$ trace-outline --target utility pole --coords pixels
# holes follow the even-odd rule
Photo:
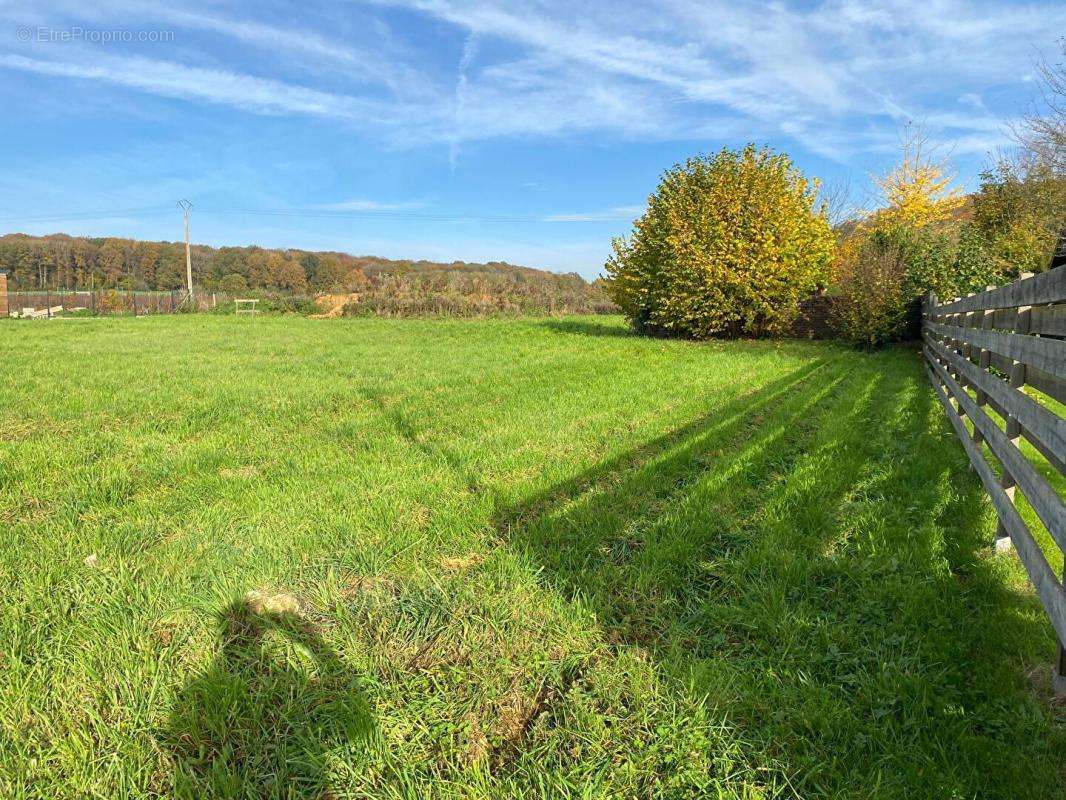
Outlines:
[[[186,263],[187,279],[188,301],[191,303],[193,299],[193,283],[191,261],[189,227],[189,212],[193,206],[191,202],[186,199],[182,199],[177,202],[178,207],[182,209],[184,218]]]

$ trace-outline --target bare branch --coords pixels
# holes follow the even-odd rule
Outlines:
[[[1066,64],[1062,61],[1052,64],[1041,57],[1037,66],[1040,84],[1040,100],[1034,104],[1030,111],[1013,130],[1015,136],[1023,147],[1044,167],[1059,175],[1066,174]],[[1066,39],[1062,39],[1062,54],[1066,56]]]

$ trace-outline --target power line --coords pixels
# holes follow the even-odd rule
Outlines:
[[[581,223],[597,223],[626,220],[628,216],[609,217],[602,214],[591,213],[584,215],[580,213],[536,215],[488,215],[464,213],[423,212],[382,209],[378,210],[271,209],[217,209],[207,208],[201,210],[216,214],[332,219],[389,219],[436,222],[511,223],[546,223],[550,224]]]
[[[105,211],[91,211],[69,212],[63,214],[44,216],[16,217],[0,217],[0,223],[15,223],[61,221],[80,221],[89,219],[104,218],[116,216],[149,216],[170,213],[171,207],[142,207],[140,208],[111,210]]]
[[[554,224],[599,223],[625,220],[621,216],[616,220],[593,214],[584,217],[580,214],[554,215],[487,215],[460,213],[420,212],[389,209],[370,210],[278,209],[214,209],[210,207],[198,207],[199,212],[209,214],[314,219],[394,220],[399,221],[451,223],[535,223]],[[81,221],[119,216],[152,216],[170,213],[170,207],[149,207],[145,208],[74,212],[47,216],[15,217],[0,217],[0,223],[5,224],[39,222]]]
[[[514,215],[510,216],[495,216],[468,214],[455,214],[390,210],[361,210],[357,211],[306,209],[276,209],[272,210],[248,209],[217,209],[207,208],[201,210],[214,214],[325,219],[391,219],[409,221],[450,222],[527,222],[550,221],[543,217]]]

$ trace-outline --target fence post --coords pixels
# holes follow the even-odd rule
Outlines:
[[[46,314],[48,319],[51,319],[51,306],[50,287],[46,287]]]
[[[966,328],[973,328],[976,321],[976,312],[964,312],[961,327]],[[969,343],[962,343],[962,358],[968,361],[972,360],[973,350],[973,346]],[[965,387],[969,383],[964,376],[960,376],[960,385]],[[975,293],[966,294],[966,298],[972,297]]]
[[[945,323],[957,327],[961,327],[960,312],[954,312],[949,315]],[[957,400],[948,392],[949,401],[956,410],[960,417],[964,417],[965,413],[961,408]],[[961,353],[961,341],[952,337],[950,341],[950,349],[958,354]],[[960,378],[958,370],[949,364],[946,366],[949,374],[957,380]],[[959,302],[962,298],[955,295],[951,301],[953,303]]]
[[[1055,672],[1053,676],[1053,688],[1054,694],[1058,697],[1066,697],[1066,645],[1060,641],[1059,644],[1059,650]],[[1064,562],[1062,583],[1066,587],[1066,562]]]
[[[991,351],[982,348],[979,349],[978,364],[982,371],[987,371],[990,365],[991,359]],[[994,309],[984,310],[980,327],[984,330],[989,330],[993,328],[995,311]],[[976,403],[978,407],[984,407],[987,403],[987,394],[979,388],[976,393]],[[980,445],[983,441],[983,436],[975,426],[972,437],[975,444]],[[986,291],[991,290],[996,287],[988,284]]]
[[[1031,306],[1024,306],[1015,309],[1014,333],[1025,335],[1029,333],[1031,318]],[[1026,364],[1015,360],[1011,365],[1009,372],[1009,386],[1020,390],[1026,382]],[[1005,464],[1002,470],[1000,482],[1011,502],[1015,502],[1015,479]],[[1013,416],[1008,414],[1006,418],[1006,433],[1012,444],[1017,447],[1021,429],[1020,422]],[[1012,544],[1005,527],[1001,521],[997,525],[995,547],[997,551],[1005,551],[1010,549]],[[1033,273],[1021,273],[1019,280],[1033,277]]]
[[[928,291],[924,297],[923,302],[922,327],[921,334],[924,342],[927,326],[932,323],[936,322],[936,313],[937,299],[934,292]]]

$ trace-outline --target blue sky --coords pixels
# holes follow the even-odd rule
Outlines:
[[[1011,143],[1006,123],[1022,114],[1037,94],[1034,65],[1039,54],[1054,57],[1066,25],[1066,4],[1057,1],[1016,4],[922,0],[746,3],[686,0],[613,1],[391,0],[328,3],[132,2],[0,3],[0,144],[6,157],[0,175],[0,230],[180,239],[179,197],[192,199],[195,242],[343,250],[350,253],[443,260],[500,260],[592,276],[600,272],[613,236],[626,234],[662,170],[692,154],[753,141],[787,151],[804,171],[846,191],[857,206],[872,206],[868,177],[891,164],[904,124],[919,122],[968,186],[992,152]]]

